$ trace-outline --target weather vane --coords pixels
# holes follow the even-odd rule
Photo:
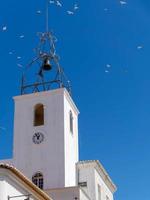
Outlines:
[[[38,47],[35,49],[36,55],[36,56],[27,66],[23,74],[21,84],[21,94],[33,93],[36,92],[45,91],[49,90],[53,88],[61,88],[65,87],[71,95],[71,90],[70,83],[65,74],[64,73],[63,68],[60,66],[59,61],[59,57],[60,56],[56,55],[55,43],[57,40],[56,38],[50,30],[49,32],[49,0],[46,0],[46,31],[42,33],[38,33],[40,40]],[[38,70],[35,72],[36,80],[30,84],[27,79],[27,74],[29,70],[29,69],[33,68]]]

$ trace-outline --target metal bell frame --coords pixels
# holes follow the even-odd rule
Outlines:
[[[65,87],[71,95],[71,89],[70,82],[67,78],[62,68],[59,63],[59,56],[56,55],[55,44],[57,40],[55,36],[53,36],[52,32],[47,32],[43,33],[38,33],[38,34],[40,38],[40,42],[38,46],[35,50],[37,56],[28,64],[22,76],[21,85],[21,95],[31,93],[43,91],[46,91],[52,89],[54,83],[56,88],[61,88]],[[40,65],[39,66],[39,69],[37,73],[37,78],[35,82],[31,84],[28,84],[26,78],[27,80],[27,74],[28,70],[36,64]],[[53,79],[47,81],[44,76],[49,70],[53,71],[53,67],[54,68],[56,69],[56,73]],[[52,61],[54,64],[53,66],[51,63]]]

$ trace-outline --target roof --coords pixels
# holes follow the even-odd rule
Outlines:
[[[40,200],[42,199],[43,200],[52,200],[48,195],[34,184],[26,177],[22,174],[19,170],[12,166],[7,164],[0,163],[0,169],[5,169],[12,173],[23,182],[26,183],[24,184],[33,190],[31,191],[34,191],[40,198]]]
[[[103,180],[110,190],[114,193],[117,189],[116,185],[115,185],[104,168],[100,162],[98,161],[100,160],[88,160],[86,161],[79,161],[77,164],[78,167],[87,166],[92,166],[96,169]]]

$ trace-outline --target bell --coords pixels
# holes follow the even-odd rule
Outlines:
[[[48,71],[52,69],[52,67],[48,58],[45,58],[43,64],[43,68],[42,66],[43,70]]]

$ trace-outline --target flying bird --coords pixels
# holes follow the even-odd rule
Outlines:
[[[107,70],[105,70],[105,73],[109,73],[109,71]]]
[[[41,14],[42,13],[41,10],[37,10],[36,12],[37,14]]]
[[[109,68],[112,66],[109,64],[107,64],[106,67]]]
[[[7,26],[3,26],[2,30],[5,31],[7,30]]]
[[[67,11],[68,15],[74,15],[75,14],[75,10],[76,12],[79,8],[79,7],[77,3],[75,3],[72,9]]]
[[[57,6],[62,7],[62,3],[61,2],[57,0],[56,3]]]
[[[78,10],[79,8],[78,4],[75,4],[74,6],[74,10]]]
[[[21,56],[17,56],[17,59],[21,59]]]
[[[54,0],[50,0],[49,2],[50,4],[54,4],[56,2]]]
[[[18,63],[17,66],[21,68],[23,68],[23,65],[22,65]]]
[[[69,11],[66,12],[70,15],[73,15],[75,13],[72,11],[67,10]]]
[[[23,35],[18,36],[22,39],[26,36]]]
[[[126,1],[120,0],[120,4],[122,5],[126,5],[128,3]]]
[[[143,48],[143,46],[137,46],[138,51],[139,50]]]

